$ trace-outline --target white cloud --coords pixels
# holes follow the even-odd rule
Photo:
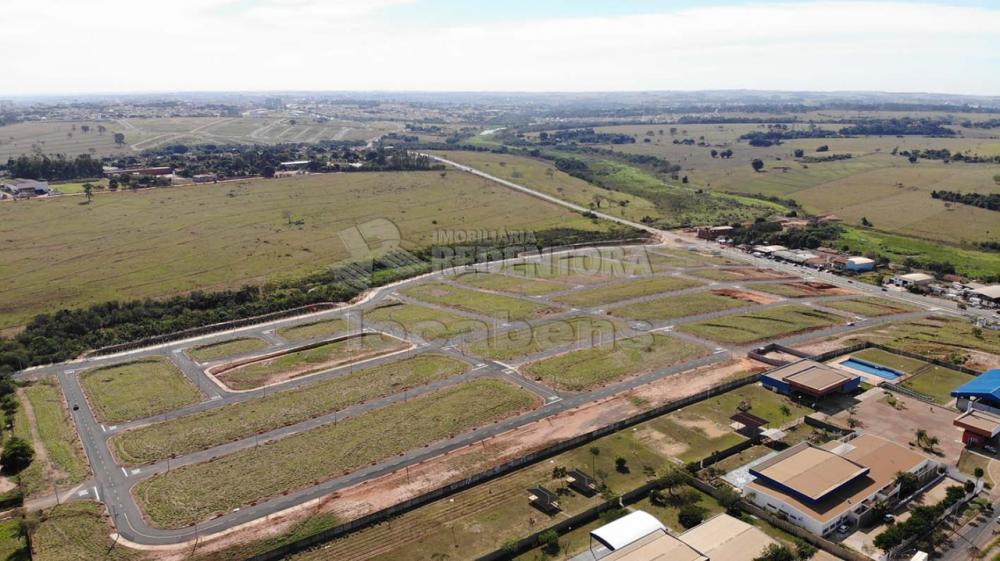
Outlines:
[[[178,0],[167,2],[145,0],[0,0],[5,32],[0,35],[0,53],[5,53],[0,94],[170,90],[411,89],[440,90],[608,90],[733,88],[830,90],[865,89],[1000,94],[1000,9],[872,2],[826,2],[702,8],[640,16],[567,18],[471,25],[410,26],[379,17],[383,9],[412,0]]]

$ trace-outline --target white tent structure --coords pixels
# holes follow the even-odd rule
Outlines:
[[[655,532],[665,532],[666,528],[657,518],[643,511],[635,511],[612,522],[596,529],[591,532],[591,538],[599,542],[611,551],[619,549],[637,541]]]

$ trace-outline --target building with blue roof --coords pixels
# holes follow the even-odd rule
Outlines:
[[[988,411],[995,413],[1000,413],[1000,369],[992,369],[987,371],[952,391],[951,395],[957,398],[956,407],[963,412],[973,408]]]

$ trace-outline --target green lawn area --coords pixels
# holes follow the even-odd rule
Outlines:
[[[722,343],[744,344],[771,338],[789,335],[808,330],[827,327],[844,322],[843,318],[802,305],[788,305],[742,314],[688,324],[680,326],[679,330]]]
[[[119,461],[130,465],[158,461],[173,455],[182,455],[293,424],[317,416],[457,375],[468,369],[468,364],[442,355],[423,354],[405,360],[361,370],[304,387],[272,394],[264,397],[201,412],[119,434],[111,438],[110,445]]]
[[[579,391],[628,377],[653,371],[703,355],[709,352],[703,347],[662,334],[645,334],[631,338],[617,340],[612,344],[604,344],[551,357],[527,365],[524,369],[525,374],[561,389]]]
[[[969,321],[943,316],[933,316],[922,318],[892,322],[856,333],[844,344],[850,344],[867,340],[932,358],[962,364],[975,356],[970,351],[980,351],[995,354],[1000,347],[1000,331],[982,329],[977,332]],[[965,365],[975,369],[985,370],[987,366],[970,362]]]
[[[828,302],[824,302],[823,306],[863,316],[874,317],[916,311],[918,308],[902,303],[885,299],[870,297],[860,298]]]
[[[0,206],[0,224],[4,224],[4,276],[20,280],[5,287],[0,329],[22,325],[36,314],[109,301],[161,296],[201,289],[235,288],[304,276],[351,257],[337,233],[359,227],[365,229],[375,216],[398,228],[397,238],[408,251],[431,246],[435,230],[501,229],[542,231],[559,227],[604,232],[612,226],[469,174],[429,172],[322,174],[276,179],[252,179],[216,187],[197,185],[94,197],[92,204],[81,206],[79,197],[62,197]],[[289,225],[289,214],[302,224]],[[83,243],[79,240],[102,240],[101,244]],[[141,235],[121,235],[124,230]]]
[[[571,305],[589,307],[613,303],[625,300],[693,287],[701,285],[696,281],[675,277],[653,277],[641,279],[617,282],[612,284],[582,290],[555,297],[559,301]]]
[[[469,312],[500,319],[522,320],[539,317],[558,310],[551,307],[514,297],[463,288],[441,283],[429,283],[415,286],[404,290],[403,294],[425,302],[446,306]]]
[[[284,328],[277,330],[277,335],[289,341],[296,342],[332,335],[344,332],[348,330],[348,325],[346,321],[338,318],[338,319],[323,320]]]
[[[972,379],[970,375],[923,361],[906,357],[878,349],[870,348],[853,354],[852,356],[891,368],[909,376],[902,381],[901,385],[933,398],[937,402],[941,404],[947,404],[953,399],[950,394],[952,390]]]
[[[360,335],[341,339],[282,354],[268,359],[257,361],[221,372],[216,377],[228,387],[239,390],[247,390],[304,376],[338,366],[387,354],[408,348],[408,343],[385,334],[377,333],[367,333]]]
[[[72,485],[85,480],[89,472],[87,461],[79,446],[78,439],[60,390],[54,380],[43,380],[27,386],[24,391],[31,404],[37,424],[37,430],[58,478],[54,483],[61,485]]]
[[[544,322],[531,327],[497,334],[492,333],[487,337],[465,345],[465,350],[472,354],[496,360],[507,360],[525,356],[576,342],[591,344],[615,338],[623,327],[617,321],[587,316],[575,316],[569,318]]]
[[[247,337],[200,346],[189,350],[188,353],[193,359],[199,362],[207,362],[232,356],[240,355],[263,349],[269,346],[265,340],[254,337]]]
[[[990,459],[976,452],[973,452],[967,449],[962,450],[957,466],[960,472],[970,476],[974,476],[976,468],[982,468],[985,473],[984,479],[989,482],[996,484],[990,477],[988,468],[991,461]]]
[[[499,274],[474,272],[460,275],[455,278],[456,281],[469,286],[485,290],[507,292],[528,295],[539,295],[564,290],[568,287],[564,284],[552,281],[531,279]]]
[[[426,340],[449,339],[468,332],[477,331],[485,332],[489,326],[486,322],[461,316],[447,311],[414,304],[395,304],[380,307],[365,312],[364,317],[366,321],[384,322],[397,325],[406,331]]]
[[[31,561],[31,555],[26,541],[21,531],[21,520],[15,518],[0,521],[0,560],[5,561]]]
[[[359,468],[537,406],[539,400],[533,394],[505,382],[488,379],[479,379],[369,412],[358,416],[281,439],[261,447],[241,450],[209,462],[182,467],[140,482],[132,491],[152,523],[163,526],[179,527],[246,504],[346,473]]]
[[[81,384],[99,421],[107,423],[120,422],[148,417],[198,402],[202,399],[202,394],[168,359],[154,358],[90,370],[80,376]]]
[[[33,561],[74,561],[91,560],[114,561],[137,561],[150,558],[135,550],[129,549],[120,544],[115,545],[110,535],[113,530],[101,504],[90,502],[71,502],[55,507],[42,520],[32,534],[32,545],[34,549]]]
[[[608,314],[635,320],[653,321],[684,317],[749,306],[751,302],[728,296],[715,294],[711,292],[705,292],[665,297],[634,304],[608,309]]]
[[[906,374],[913,374],[925,367],[930,365],[927,362],[899,355],[875,348],[869,348],[852,354],[852,356],[900,371]]]

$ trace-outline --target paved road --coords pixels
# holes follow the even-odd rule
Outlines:
[[[273,514],[290,507],[435,456],[596,399],[613,395],[652,381],[741,355],[754,346],[724,346],[674,331],[674,335],[706,347],[704,356],[596,389],[578,393],[557,391],[519,375],[515,366],[466,354],[458,341],[428,342],[412,334],[396,333],[413,344],[414,348],[399,354],[365,361],[365,366],[384,364],[426,352],[443,353],[469,363],[469,373],[431,386],[353,406],[345,410],[171,460],[169,468],[205,461],[214,456],[255,446],[264,441],[290,436],[352,415],[358,415],[434,389],[472,378],[493,377],[509,380],[538,395],[545,405],[535,410],[449,439],[343,476],[182,529],[158,529],[146,523],[130,491],[139,481],[169,469],[165,462],[131,468],[118,466],[108,449],[107,439],[118,432],[154,422],[160,422],[197,412],[233,404],[350,373],[359,365],[343,366],[286,382],[277,387],[241,392],[230,391],[205,374],[206,365],[193,362],[183,349],[237,337],[257,336],[271,344],[264,352],[288,349],[308,342],[289,343],[275,333],[279,328],[333,318],[344,318],[358,324],[359,310],[374,308],[392,298],[407,300],[396,293],[399,289],[422,282],[451,282],[449,277],[464,267],[407,280],[371,291],[364,301],[356,305],[146,348],[106,357],[96,357],[33,369],[17,374],[23,379],[57,375],[69,402],[80,407],[70,412],[94,472],[93,494],[106,504],[121,535],[134,542],[151,545],[179,543],[191,539],[197,534],[212,533]],[[146,419],[105,427],[93,416],[79,381],[79,373],[85,369],[129,361],[148,356],[166,356],[207,395],[203,402]],[[787,345],[810,339],[841,334],[891,320],[926,315],[927,311],[879,318],[857,318],[854,325],[844,324],[778,340]],[[552,295],[514,297],[559,308],[559,314],[527,322],[531,324],[578,315],[587,315],[607,320],[606,306],[576,308],[550,300]],[[745,311],[741,308],[664,322],[627,322],[626,336],[651,331],[672,331],[676,325]],[[461,166],[462,169],[565,206],[576,206]],[[699,289],[751,287],[754,283],[774,281],[738,281],[709,283]],[[761,265],[785,271],[797,277],[816,273],[767,261]],[[467,311],[446,310],[495,326],[497,320]],[[607,219],[655,232],[662,240],[670,237],[666,233],[606,215]],[[793,300],[822,308],[822,303],[839,297],[818,297]],[[527,359],[537,360],[566,350],[563,346],[532,355]],[[499,326],[499,332],[526,327],[522,321]],[[367,326],[352,325],[356,330],[373,326],[393,333],[393,327],[370,322]],[[645,301],[654,297],[645,296],[614,303],[620,305]],[[755,261],[743,253],[726,251],[736,259]],[[925,308],[936,304],[905,297],[909,301]],[[847,281],[834,277],[829,282],[847,286]],[[683,277],[687,270],[679,267],[674,272]],[[851,284],[850,288],[864,291],[864,286]],[[579,285],[571,290],[585,290],[592,287]],[[781,301],[763,307],[789,303]]]

